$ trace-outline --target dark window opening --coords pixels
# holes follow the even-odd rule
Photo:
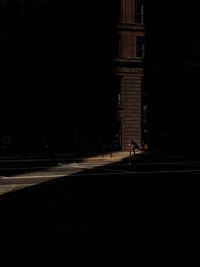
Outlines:
[[[112,126],[112,149],[113,151],[117,151],[121,150],[122,146],[122,125],[121,121],[115,121]]]
[[[118,106],[118,107],[122,105],[122,85],[121,87],[122,81],[122,77],[117,75],[114,76],[113,89],[113,95],[112,97],[114,106]]]
[[[143,58],[144,56],[144,37],[142,36],[137,36],[136,39],[136,57]]]
[[[144,0],[137,0],[136,3],[136,23],[140,24],[144,24],[144,2],[143,4]]]

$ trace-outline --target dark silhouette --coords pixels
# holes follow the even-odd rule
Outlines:
[[[135,150],[137,149],[143,152],[144,151],[143,147],[140,147],[132,138],[130,141],[129,147],[130,145],[132,152],[133,150],[134,157],[136,155]]]

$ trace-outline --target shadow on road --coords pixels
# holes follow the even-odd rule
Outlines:
[[[72,248],[80,248],[91,247],[102,248],[111,246],[116,248],[121,246],[129,248],[133,247],[148,241],[153,241],[171,243],[177,230],[176,225],[176,218],[177,214],[176,205],[176,193],[173,186],[171,186],[172,180],[167,181],[166,178],[159,184],[158,177],[151,182],[149,182],[150,177],[130,174],[125,176],[123,172],[111,175],[106,174],[100,175],[102,169],[97,168],[72,175],[59,178],[0,196],[0,208],[1,212],[0,229],[1,240],[5,246],[12,247],[20,247],[24,249],[33,248],[52,248],[56,249],[69,247]],[[110,164],[107,168],[113,168],[114,164]],[[144,189],[148,186],[149,190]]]
[[[55,179],[0,196],[0,209],[1,213],[0,228],[1,243],[10,248],[31,249],[35,248],[44,249],[52,248],[58,250],[62,248],[111,248],[131,249],[144,244],[158,244],[162,247],[175,247],[189,241],[193,241],[195,236],[199,236],[199,228],[198,209],[200,198],[195,192],[200,192],[200,185],[197,173],[153,173],[139,174],[135,172],[137,166],[129,164],[129,157],[119,162],[117,167],[116,163],[75,173],[75,174]],[[133,163],[139,161],[139,157],[136,158]],[[145,170],[145,165],[138,168]]]

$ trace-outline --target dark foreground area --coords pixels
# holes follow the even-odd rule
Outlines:
[[[199,238],[199,228],[200,220],[198,215],[199,211],[200,195],[199,169],[197,165],[185,168],[181,167],[181,173],[178,167],[167,167],[164,163],[160,165],[129,165],[124,162],[103,167],[89,170],[66,177],[59,178],[17,191],[0,196],[0,211],[1,215],[0,226],[0,242],[3,248],[24,250],[47,249],[53,249],[57,252],[61,249],[77,248],[86,249],[110,248],[120,250],[134,250],[148,244],[150,250],[154,246],[170,249],[178,247],[186,247]]]

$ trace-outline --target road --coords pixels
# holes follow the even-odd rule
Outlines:
[[[199,229],[198,209],[200,198],[200,184],[199,179],[200,161],[159,161],[147,162],[137,161],[130,164],[127,158],[126,160],[104,164],[97,162],[76,162],[68,164],[64,164],[39,170],[26,171],[2,176],[0,180],[1,195],[0,200],[1,219],[0,235],[3,243],[8,246],[15,246],[19,243],[28,248],[52,248],[57,249],[67,247],[79,248],[84,246],[99,248],[112,246],[116,247],[123,243],[123,247],[138,245],[144,242],[157,242],[162,245],[167,244],[171,246],[193,240],[192,236],[199,236]],[[6,192],[6,187],[13,186],[13,191]]]
[[[107,161],[98,160],[94,160],[87,162],[82,162],[62,163],[55,166],[50,166],[36,167],[38,166],[19,168],[9,168],[1,169],[0,182],[0,195],[4,194],[8,192],[13,191],[24,188],[28,186],[32,186],[43,182],[47,182],[53,179],[64,177],[77,176],[90,176],[95,174],[95,176],[111,176],[113,175],[118,176],[123,174],[125,176],[130,175],[151,176],[162,175],[166,176],[168,174],[175,175],[181,174],[184,176],[188,174],[192,175],[195,174],[195,177],[200,171],[200,161],[175,161],[155,162],[157,161],[149,162],[134,162],[131,164],[129,164],[128,158],[125,162],[119,162],[111,164],[107,163]],[[181,190],[181,180],[179,184],[180,185],[176,184],[177,190]],[[194,189],[197,190],[197,187]]]

